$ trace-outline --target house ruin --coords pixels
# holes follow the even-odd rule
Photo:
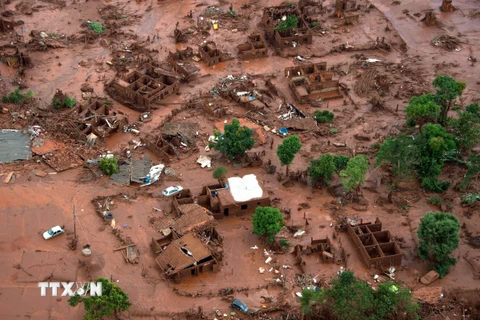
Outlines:
[[[182,76],[182,79],[187,80],[191,77],[198,73],[199,70],[200,69],[193,64],[187,61],[191,59],[194,55],[193,49],[190,47],[188,47],[184,50],[178,50],[174,53],[169,52],[169,56],[167,58],[167,62],[172,65],[174,71]]]
[[[279,48],[294,47],[298,45],[306,45],[312,43],[312,35],[309,31],[308,25],[304,19],[300,11],[296,5],[289,4],[281,6],[265,8],[263,13],[262,22],[265,27],[266,35],[267,40],[271,42],[275,46]],[[296,27],[285,31],[279,31],[278,28],[281,24],[289,16],[295,16],[298,22]]]
[[[312,63],[291,67],[287,67],[285,70],[285,75],[289,80],[289,86],[293,92],[297,100],[302,103],[306,103],[312,100],[323,100],[341,98],[342,96],[339,88],[339,84],[338,80],[333,80],[333,72],[327,71],[327,62],[322,62],[320,63]]]
[[[230,58],[220,50],[216,46],[215,42],[211,41],[205,41],[203,44],[199,45],[198,50],[202,60],[204,61],[207,66],[211,66],[216,64],[230,60]]]
[[[347,223],[347,230],[350,237],[351,238],[365,263],[369,267],[375,266],[378,267],[384,267],[397,266],[401,265],[403,255],[400,248],[388,230],[382,230],[382,222],[377,218],[375,222],[355,224]]]
[[[262,58],[268,57],[268,52],[265,40],[263,38],[260,34],[256,34],[254,33],[248,37],[247,42],[243,44],[237,45],[238,53],[238,57],[243,60]]]
[[[201,272],[210,271],[218,271],[218,263],[210,251],[207,245],[202,242],[199,238],[192,233],[189,233],[181,238],[173,240],[155,259],[162,272],[168,277],[178,281],[185,278],[193,276],[198,276]]]
[[[179,80],[173,76],[162,73],[161,69],[156,68],[147,63],[143,68],[138,69],[130,73],[123,77],[115,77],[106,89],[113,99],[135,110],[142,112],[149,111],[152,104],[178,91],[179,87]]]

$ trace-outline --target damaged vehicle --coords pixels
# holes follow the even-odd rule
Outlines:
[[[171,186],[162,191],[163,195],[167,196],[171,196],[177,193],[178,193],[183,190],[183,187],[179,186]]]

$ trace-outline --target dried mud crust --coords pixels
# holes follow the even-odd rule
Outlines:
[[[330,190],[313,188],[306,184],[306,169],[310,159],[326,153],[346,155],[365,154],[373,164],[378,145],[389,135],[396,135],[404,121],[404,109],[411,97],[432,91],[430,82],[436,74],[449,74],[468,83],[463,102],[479,100],[474,47],[478,45],[478,30],[471,30],[479,13],[465,3],[465,17],[458,11],[437,17],[444,25],[428,27],[412,22],[419,20],[408,0],[393,6],[384,0],[361,1],[347,15],[358,15],[358,22],[334,18],[334,2],[325,2],[322,9],[314,6],[317,27],[312,28],[312,44],[280,50],[267,43],[268,59],[237,60],[238,47],[253,33],[266,34],[261,22],[264,4],[258,1],[233,3],[233,15],[228,4],[209,0],[204,2],[88,1],[21,0],[5,4],[12,19],[24,21],[19,37],[13,32],[1,33],[0,53],[19,59],[9,43],[29,54],[33,67],[15,69],[13,64],[0,64],[0,92],[2,96],[19,86],[34,91],[36,99],[23,105],[1,104],[8,111],[0,114],[0,128],[24,129],[32,125],[41,125],[44,144],[37,150],[60,149],[67,145],[84,160],[97,158],[108,150],[125,156],[125,150],[131,150],[134,160],[147,155],[159,162],[146,148],[133,149],[132,140],[162,136],[175,145],[187,142],[188,148],[175,148],[168,174],[156,185],[143,189],[109,184],[107,176],[89,166],[57,173],[35,154],[34,160],[0,165],[2,179],[14,171],[13,182],[0,185],[0,210],[9,220],[0,226],[2,249],[1,269],[8,270],[0,278],[1,287],[12,289],[14,298],[6,302],[7,290],[0,295],[0,315],[15,317],[59,313],[74,319],[81,319],[80,310],[66,307],[66,300],[40,300],[36,289],[17,280],[36,270],[22,261],[22,252],[57,252],[63,256],[54,262],[73,264],[79,280],[93,279],[99,276],[112,277],[130,297],[134,307],[123,318],[194,319],[229,314],[232,298],[239,298],[252,308],[260,308],[259,319],[281,318],[301,319],[295,294],[315,277],[324,285],[340,268],[334,263],[322,263],[316,255],[305,256],[304,274],[289,250],[282,248],[275,253],[272,266],[284,276],[285,282],[280,285],[273,279],[278,275],[266,264],[263,249],[269,247],[252,233],[251,219],[229,217],[218,221],[217,230],[223,237],[223,259],[218,273],[205,273],[177,284],[165,279],[150,248],[151,239],[160,235],[151,224],[172,212],[171,202],[158,196],[161,190],[173,184],[180,184],[198,194],[205,183],[216,183],[211,172],[195,163],[199,155],[211,156],[214,165],[227,165],[231,175],[256,174],[265,184],[265,190],[285,215],[288,227],[281,231],[281,237],[292,245],[310,245],[312,239],[330,238],[345,266],[370,283],[373,270],[367,269],[347,234],[335,229],[350,219],[373,221],[378,216],[402,248],[404,259],[395,276],[416,291],[420,287],[416,279],[428,271],[428,265],[417,259],[415,229],[425,212],[439,209],[427,203],[418,183],[406,183],[391,191],[393,177],[383,168],[371,168],[359,203],[344,198],[340,180],[336,178]],[[464,225],[460,247],[455,253],[459,261],[448,277],[434,283],[445,292],[445,301],[423,305],[422,319],[454,318],[462,313],[474,320],[478,315],[477,292],[473,290],[478,281],[480,225],[477,220],[479,205],[461,208],[456,191],[443,195],[443,210],[451,209]],[[147,65],[171,75],[177,71],[166,60],[170,53],[191,47],[193,54],[184,60],[198,68],[198,74],[180,81],[178,92],[151,106],[151,122],[138,122],[139,113],[110,99],[105,89],[113,82]],[[93,149],[75,135],[75,121],[67,116],[68,111],[56,111],[49,108],[56,89],[73,94],[81,105],[108,102],[108,106],[129,116],[128,122],[140,130],[140,135],[113,133]],[[284,68],[327,61],[328,70],[338,82],[343,99],[297,103],[285,77]],[[240,166],[205,148],[216,124],[237,116],[258,127],[265,141],[258,136],[255,148]],[[283,139],[266,130],[286,125],[301,137],[303,147],[286,174],[274,151]],[[295,118],[289,124],[277,117],[293,111],[283,102],[292,103],[309,117],[316,110],[329,110],[335,114],[334,122],[325,124],[305,123]],[[198,48],[204,41],[213,41],[221,51],[234,58],[209,67],[191,57],[199,57]],[[78,249],[89,243],[93,253],[91,259],[70,250],[72,235],[72,204],[77,208]],[[113,199],[112,210],[120,228],[115,232],[97,211],[96,199]],[[66,224],[68,234],[45,242],[41,237],[42,231],[56,224]],[[256,90],[261,109],[236,100],[236,92]],[[121,253],[112,249],[135,242],[136,263],[127,263]],[[102,23],[104,32],[99,34],[88,28],[87,20]],[[461,172],[447,171],[448,179],[457,179]],[[193,123],[199,127],[185,131],[177,129]],[[431,9],[430,4],[422,3],[416,11]],[[212,30],[211,19],[218,21],[219,31]],[[306,235],[294,237],[294,232],[305,230]],[[175,44],[175,28],[181,34]],[[124,194],[132,201],[123,203]],[[249,318],[237,312],[236,318]],[[429,302],[439,298],[430,294]],[[258,267],[268,269],[262,275]]]

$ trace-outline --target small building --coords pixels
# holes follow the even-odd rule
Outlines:
[[[265,41],[261,35],[254,33],[248,37],[247,42],[243,44],[237,45],[238,53],[238,57],[243,60],[259,58],[263,58],[268,56],[268,52],[267,47]]]
[[[183,237],[172,241],[155,259],[162,272],[168,277],[178,281],[185,278],[199,275],[200,272],[209,271],[207,270],[218,271],[218,264],[216,260],[212,255],[208,247],[193,234],[189,233]]]
[[[205,187],[209,206],[215,218],[222,218],[225,216],[235,216],[255,213],[255,209],[259,206],[269,206],[271,203],[270,197],[264,192],[255,175],[249,174],[242,178],[238,177],[234,177],[228,178],[228,182],[226,186],[218,185],[220,184]]]
[[[401,249],[393,238],[388,230],[382,230],[382,224],[377,217],[375,223],[368,222],[368,223],[355,224],[347,223],[347,230],[350,237],[354,243],[356,248],[359,252],[367,267],[377,266],[378,267],[384,267],[397,266],[401,265],[403,255]]]
[[[293,92],[297,100],[301,103],[307,103],[311,100],[316,100],[320,99],[323,100],[341,98],[342,95],[339,89],[339,84],[338,80],[333,80],[333,73],[328,71],[327,70],[327,62],[323,62],[319,63],[312,63],[299,66],[289,67],[285,68],[285,75],[289,80],[289,86]]]

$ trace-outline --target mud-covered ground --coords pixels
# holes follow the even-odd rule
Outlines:
[[[462,302],[469,307],[478,295],[480,268],[468,262],[480,255],[480,250],[468,244],[469,237],[480,235],[480,207],[462,208],[457,193],[450,191],[443,197],[451,202],[451,210],[461,221],[461,246],[453,254],[459,260],[448,276],[425,288],[417,279],[428,271],[428,264],[418,259],[416,229],[425,212],[438,209],[425,201],[433,195],[425,194],[416,180],[402,182],[393,195],[393,204],[386,199],[393,179],[384,168],[374,168],[375,147],[404,123],[404,109],[409,98],[432,90],[430,83],[436,75],[447,75],[467,83],[462,103],[478,102],[480,97],[479,66],[471,61],[479,57],[480,35],[479,4],[475,1],[454,1],[456,12],[439,12],[440,1],[358,1],[359,24],[345,26],[332,16],[334,2],[324,1],[325,12],[317,17],[322,29],[313,35],[313,44],[280,51],[269,45],[269,58],[245,61],[237,59],[237,47],[253,32],[264,32],[260,23],[264,7],[279,5],[282,1],[79,1],[6,0],[5,9],[15,21],[22,20],[13,32],[0,33],[1,46],[14,41],[30,42],[29,51],[33,66],[19,74],[17,69],[4,63],[0,64],[0,92],[2,96],[20,86],[35,93],[37,111],[48,109],[57,88],[84,103],[81,88],[86,82],[100,99],[110,99],[104,87],[116,74],[119,60],[128,71],[137,67],[137,61],[129,60],[127,48],[139,43],[150,60],[163,61],[170,52],[190,46],[195,49],[204,40],[214,40],[220,49],[231,54],[233,59],[210,67],[192,61],[201,71],[188,82],[181,84],[178,94],[167,97],[152,112],[152,121],[140,125],[140,136],[157,133],[165,118],[193,97],[208,93],[219,80],[229,75],[246,75],[261,85],[269,78],[278,90],[280,101],[294,103],[308,115],[319,109],[327,109],[335,113],[334,124],[321,124],[317,131],[299,131],[303,146],[290,167],[292,172],[305,170],[310,160],[324,153],[368,155],[371,163],[361,204],[342,205],[326,190],[295,182],[283,187],[276,174],[268,174],[263,167],[243,167],[223,159],[214,151],[205,151],[208,136],[213,133],[214,123],[235,117],[246,117],[248,111],[236,103],[223,101],[229,111],[222,117],[207,116],[202,109],[186,109],[172,117],[171,122],[197,123],[200,128],[195,150],[191,145],[169,164],[180,181],[165,177],[157,184],[144,188],[111,184],[107,177],[81,182],[88,171],[81,167],[57,173],[40,159],[0,165],[0,319],[81,319],[84,312],[80,307],[70,308],[65,297],[41,297],[36,283],[52,273],[69,280],[87,281],[99,277],[111,278],[131,297],[132,309],[120,316],[127,319],[185,319],[200,307],[212,320],[217,309],[223,314],[230,314],[229,302],[218,291],[228,287],[251,308],[267,309],[272,306],[291,306],[281,311],[286,314],[298,307],[295,294],[301,290],[294,279],[301,273],[290,252],[273,255],[279,271],[286,279],[285,286],[275,284],[276,272],[259,274],[258,267],[265,267],[264,244],[252,231],[251,218],[229,217],[218,221],[217,229],[224,238],[224,257],[218,273],[204,273],[178,284],[165,279],[154,260],[149,243],[157,233],[149,220],[172,211],[169,199],[159,196],[160,191],[171,185],[180,184],[197,195],[206,183],[215,183],[211,171],[195,163],[199,155],[212,156],[213,166],[224,164],[229,170],[228,176],[254,173],[264,184],[276,207],[292,209],[286,223],[306,231],[304,235],[296,238],[284,229],[280,235],[292,244],[309,244],[311,239],[329,237],[337,249],[343,248],[346,257],[341,266],[354,271],[357,276],[373,284],[373,276],[379,271],[367,269],[346,233],[336,233],[334,227],[340,216],[371,221],[378,217],[400,244],[404,255],[402,266],[396,269],[396,279],[402,281],[422,300],[434,303],[427,319],[461,319],[465,312]],[[343,99],[318,102],[314,105],[296,103],[284,75],[285,67],[302,64],[297,55],[311,62],[326,61],[344,88]],[[131,201],[116,197],[115,221],[124,234],[133,240],[140,255],[138,264],[127,264],[119,251],[112,252],[120,243],[96,212],[92,199],[101,196],[112,196],[126,194]],[[219,31],[211,30],[206,34],[194,31],[198,16],[205,16],[206,7],[213,6],[227,12],[232,4],[236,18],[221,18]],[[254,151],[266,153],[261,160],[277,165],[277,173],[285,174],[274,151],[282,138],[264,130],[267,143],[255,146]],[[306,258],[306,272],[320,280],[328,280],[340,269],[340,265],[323,263],[316,258]],[[124,132],[111,134],[96,154],[121,151],[138,136]],[[23,113],[29,108],[3,104],[10,112],[0,114],[0,128],[24,129],[28,122],[12,115],[12,111]],[[70,251],[67,240],[73,236],[73,212],[75,208],[78,248],[90,243],[93,254],[87,265],[79,250]],[[43,148],[52,150],[70,144],[70,140],[58,141],[58,131],[41,133],[46,142]],[[431,40],[445,34],[455,37],[460,43],[453,51],[432,44]],[[66,226],[67,234],[47,241],[40,236],[44,230],[57,224]],[[92,37],[84,25],[87,20],[101,22],[107,28],[102,35]],[[31,31],[45,32],[51,45],[45,50],[38,50]],[[428,27],[420,20],[430,8],[435,11],[440,25]],[[465,172],[457,167],[445,166],[444,175],[457,183]],[[188,30],[187,43],[175,44],[173,36],[177,21],[181,30]],[[380,89],[366,76],[367,72],[385,76],[389,85]],[[129,123],[137,122],[139,113],[113,101],[113,107],[129,115]],[[390,51],[374,46],[381,37],[392,46]],[[135,150],[136,158],[146,154],[158,162],[144,147]],[[372,108],[371,98],[383,100],[383,108]],[[261,296],[273,296],[278,303],[264,303]],[[12,170],[16,178],[7,185],[3,181]],[[351,52],[338,49],[344,43],[353,46]],[[381,60],[366,65],[361,57]],[[39,169],[50,174],[43,177],[36,175]],[[347,147],[335,147],[333,143],[344,143]]]

